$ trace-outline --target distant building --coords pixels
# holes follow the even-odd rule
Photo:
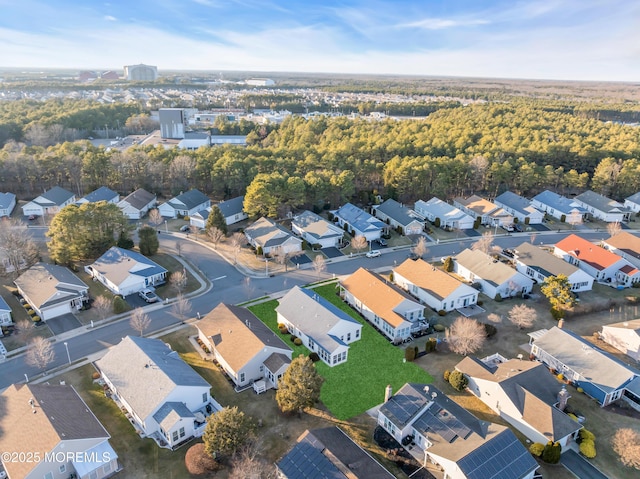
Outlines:
[[[89,82],[93,81],[98,78],[98,73],[94,71],[82,71],[79,73],[78,80],[81,82]]]
[[[185,139],[185,131],[187,127],[187,116],[185,110],[181,108],[161,108],[159,111],[159,117],[161,136],[164,139]]]
[[[245,84],[253,86],[274,86],[275,84],[276,83],[272,80],[267,78],[250,78],[245,81]]]
[[[158,72],[156,66],[152,66],[141,64],[136,65],[132,65],[124,66],[124,76],[127,80],[132,81],[156,81],[158,77]]]
[[[114,71],[110,70],[111,71],[106,71],[101,73],[100,77],[101,79],[110,80],[116,80],[120,79],[120,77],[118,73]]]

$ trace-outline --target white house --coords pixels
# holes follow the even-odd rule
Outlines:
[[[173,449],[193,437],[200,437],[205,429],[207,416],[220,410],[221,406],[213,399],[210,393],[211,386],[173,351],[167,344],[158,339],[128,336],[110,349],[95,365],[109,389],[108,393],[120,407],[125,409],[132,424],[141,437],[151,437],[162,447]]]
[[[244,196],[240,196],[218,203],[217,205],[220,210],[225,218],[225,221],[227,225],[235,224],[248,218],[248,214],[243,211],[244,205]]]
[[[298,337],[309,350],[317,353],[320,358],[331,367],[346,362],[348,358],[349,344],[361,339],[362,324],[311,290],[295,286],[279,300],[279,304],[276,309],[278,324],[285,324],[290,333]]]
[[[599,337],[604,341],[637,361],[640,361],[640,318],[602,326],[602,331]]]
[[[445,272],[421,259],[415,260],[407,259],[400,265],[393,269],[393,279],[396,284],[436,311],[449,311],[477,304],[478,291],[454,278]]]
[[[81,309],[84,302],[88,300],[88,286],[67,268],[61,266],[42,263],[38,263],[27,270],[14,281],[19,293],[43,321]]]
[[[261,386],[265,389],[277,388],[279,381],[291,362],[292,350],[279,337],[246,308],[221,303],[196,324],[200,338],[212,353],[217,361],[234,383],[237,391],[253,386]]]
[[[354,236],[358,235],[365,237],[369,242],[380,238],[386,226],[383,222],[361,209],[349,203],[347,203],[333,213],[338,222],[341,227],[348,231]]]
[[[36,198],[22,206],[24,216],[36,215],[34,216],[52,215],[58,213],[63,207],[76,202],[76,195],[73,193],[58,186],[55,186]]]
[[[363,268],[359,269],[340,283],[340,296],[359,312],[377,329],[392,341],[398,342],[411,337],[411,331],[422,329],[426,324],[424,314],[424,306],[396,286],[383,279],[378,275]]]
[[[544,250],[529,243],[524,243],[515,248],[514,260],[516,264],[516,270],[532,279],[537,283],[543,283],[547,278],[562,275],[567,277],[573,292],[591,291],[594,278],[584,271]]]
[[[127,196],[118,203],[118,205],[121,209],[123,213],[127,218],[137,220],[142,218],[146,215],[148,211],[156,205],[156,195],[152,194],[141,188],[140,188]]]
[[[624,203],[624,207],[630,210],[635,213],[640,213],[640,192],[638,192],[626,198]]]
[[[10,216],[14,209],[16,204],[16,198],[15,194],[11,193],[0,193],[0,217]]]
[[[510,297],[531,292],[533,285],[533,280],[519,272],[479,250],[465,249],[454,258],[454,272],[470,282],[479,284],[482,293],[493,299],[499,294],[503,298]]]
[[[454,205],[466,213],[474,218],[481,218],[481,224],[493,226],[505,226],[513,223],[513,215],[509,213],[504,209],[489,201],[476,195],[466,198],[461,197],[454,199]]]
[[[206,209],[211,206],[211,200],[205,195],[197,189],[192,189],[177,196],[167,201],[159,206],[158,209],[161,215],[168,218],[176,218],[179,216],[189,216]]]
[[[385,402],[379,407],[377,423],[395,439],[399,445],[411,445],[408,450],[420,464],[426,462],[437,464],[444,472],[444,477],[452,479],[482,479],[491,478],[512,479],[532,479],[538,467],[537,462],[509,428],[480,420],[446,396],[443,392],[431,385],[411,383],[406,383],[394,396],[389,385],[385,393]]]
[[[265,255],[279,252],[290,253],[302,251],[302,240],[294,235],[289,231],[268,218],[263,217],[244,229],[244,233],[249,243],[256,248],[260,247]]]
[[[551,374],[545,366],[538,362],[520,359],[508,359],[496,354],[482,360],[468,356],[461,361],[454,367],[468,378],[468,390],[485,403],[488,407],[527,437],[530,441],[545,444],[549,441],[559,442],[564,451],[575,440],[582,425],[567,415],[564,410],[570,396],[565,387]]]
[[[79,479],[102,479],[112,476],[121,470],[116,452],[109,443],[110,435],[72,386],[61,384],[29,384],[11,385],[0,396],[3,412],[0,416],[0,450],[12,453],[1,457],[0,476],[12,479],[67,479],[71,477]],[[12,461],[13,457],[26,459]]]
[[[189,221],[190,225],[201,229],[205,229],[207,221],[212,209],[211,206],[207,208],[199,211],[189,216]]]
[[[640,270],[621,257],[572,233],[554,246],[554,254],[571,264],[578,267],[600,282],[604,282],[623,287],[629,287],[634,283],[640,282]]]
[[[12,315],[12,310],[11,308],[4,299],[5,298],[0,297],[0,326],[8,326],[13,324]],[[2,333],[0,329],[0,336],[2,336]]]
[[[311,211],[305,210],[300,214],[295,216],[292,221],[292,228],[293,232],[301,237],[311,245],[320,245],[321,248],[333,247],[337,247],[344,235],[344,230]]]
[[[563,222],[573,225],[583,224],[583,217],[587,214],[587,210],[582,207],[579,203],[549,190],[546,190],[532,198],[531,204],[537,209]]]
[[[640,237],[625,231],[621,231],[621,232],[607,239],[602,241],[602,247],[621,257],[633,265],[637,268],[640,268]]]
[[[421,200],[417,201],[414,206],[414,210],[432,223],[439,219],[441,228],[455,230],[473,229],[474,218],[465,213],[460,209],[433,196],[429,201],[425,202]]]
[[[623,204],[589,190],[576,196],[575,201],[585,209],[592,216],[597,219],[607,222],[625,222],[630,220],[631,210],[625,208]]]
[[[102,186],[77,201],[78,204],[89,203],[95,203],[101,201],[105,201],[108,203],[118,204],[120,198],[118,193],[112,190],[105,186]]]
[[[392,199],[388,199],[380,205],[374,207],[374,213],[376,217],[385,222],[395,229],[400,228],[404,235],[420,235],[424,229],[424,219],[414,211]]]
[[[507,191],[495,198],[494,203],[499,206],[518,219],[518,222],[526,224],[541,224],[544,219],[544,213],[532,206],[531,201],[510,191]]]
[[[139,292],[147,288],[163,284],[166,280],[167,270],[143,255],[139,253],[113,246],[92,264],[85,266],[85,271],[115,294],[125,296]]]

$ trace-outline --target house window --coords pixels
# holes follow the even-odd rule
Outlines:
[[[66,472],[66,466],[65,464],[61,464],[59,467],[59,472],[62,473]]]
[[[347,333],[347,341],[351,341],[351,333],[349,333],[351,332]]]
[[[173,431],[172,436],[172,441],[175,443],[178,439],[178,431]]]
[[[260,365],[260,366],[259,370],[261,374],[262,373],[264,372],[264,365]]]
[[[48,472],[44,475],[44,479],[53,479],[53,474],[52,472]]]
[[[245,380],[245,374],[244,372],[240,374],[239,380],[242,384]]]
[[[180,438],[183,438],[185,435],[185,428],[183,427],[181,428],[180,428],[179,432]]]
[[[208,394],[206,391],[204,394],[203,392],[202,398],[202,402],[206,402],[208,399]]]
[[[360,337],[360,329],[357,329],[355,333],[355,335],[356,339]]]

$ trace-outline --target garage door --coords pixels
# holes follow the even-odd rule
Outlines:
[[[70,305],[69,303],[65,303],[60,305],[51,307],[46,309],[42,311],[44,317],[41,319],[46,320],[64,314],[71,312]]]

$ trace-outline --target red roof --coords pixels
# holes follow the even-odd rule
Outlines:
[[[576,235],[572,234],[554,245],[560,250],[567,253],[599,270],[606,269],[622,259],[621,257]]]

